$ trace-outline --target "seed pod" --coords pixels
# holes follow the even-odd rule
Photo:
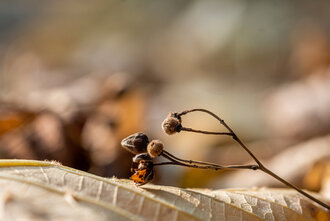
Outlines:
[[[129,136],[121,141],[121,144],[125,149],[134,154],[145,153],[147,152],[147,146],[149,142],[147,135],[144,135],[146,134],[139,132],[141,133],[136,133],[134,134]]]
[[[133,157],[132,161],[135,163],[146,162],[152,162],[152,158],[147,154],[149,153],[143,153],[139,154]]]
[[[181,123],[181,119],[178,117],[177,117],[175,113],[170,113],[167,117],[163,122],[162,124],[162,128],[166,134],[167,133],[169,135],[173,134],[177,132],[180,132],[182,127]]]
[[[159,140],[153,140],[148,144],[147,149],[147,151],[149,155],[153,158],[157,157],[158,156],[163,152],[163,147],[164,149],[163,143]]]
[[[138,163],[138,167],[136,168],[132,168],[132,171],[135,173],[129,178],[133,180],[136,185],[140,186],[145,184],[151,181],[154,177],[154,172],[153,168],[154,164],[153,165],[152,158],[147,154],[149,153],[142,153],[137,155],[133,158],[133,162],[136,163]]]
[[[141,186],[153,180],[154,176],[154,174],[153,167],[146,167],[148,168],[140,169],[135,169],[135,170],[134,174],[129,178],[132,179],[137,186]]]

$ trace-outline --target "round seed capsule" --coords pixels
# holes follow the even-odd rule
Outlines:
[[[180,131],[182,127],[181,123],[181,119],[177,118],[174,113],[170,113],[164,121],[163,120],[162,127],[163,131],[169,135],[173,134]]]
[[[147,149],[147,151],[149,155],[153,158],[157,157],[158,156],[163,152],[163,147],[164,149],[163,143],[159,140],[153,140],[148,144]]]

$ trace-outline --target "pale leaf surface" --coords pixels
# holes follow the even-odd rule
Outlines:
[[[50,162],[19,160],[0,160],[0,216],[2,220],[131,220],[253,220],[330,220],[329,212],[303,197],[293,190],[285,189],[232,189],[211,191],[206,189],[186,189],[148,184],[140,188],[135,186],[131,181],[112,178],[104,178],[63,166],[56,163]]]

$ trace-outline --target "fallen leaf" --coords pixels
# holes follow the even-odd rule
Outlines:
[[[300,195],[296,191],[288,189],[236,189],[216,190],[186,189],[148,184],[140,188],[135,186],[132,181],[120,179],[100,177],[92,174],[67,167],[55,162],[20,160],[0,160],[0,218],[4,220],[127,220],[330,220],[330,212]]]

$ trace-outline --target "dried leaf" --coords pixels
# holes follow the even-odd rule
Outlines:
[[[16,107],[14,107],[1,103],[0,106],[0,137],[4,134],[21,126],[23,126],[29,123],[34,119],[35,115],[34,113],[23,110]]]
[[[330,157],[327,158],[323,159],[322,159],[316,162],[307,172],[304,178],[304,185],[307,189],[312,190],[317,192],[321,190],[322,189],[326,188],[325,184],[327,183],[327,180],[330,180]],[[328,191],[328,195],[330,195],[330,191]]]
[[[292,190],[268,189],[246,189],[218,190],[214,191],[208,190],[184,189],[148,184],[141,188],[135,187],[131,181],[112,178],[104,178],[63,166],[55,162],[30,161],[26,160],[0,160],[0,219],[6,220],[119,220],[251,220],[330,220],[330,213]]]

